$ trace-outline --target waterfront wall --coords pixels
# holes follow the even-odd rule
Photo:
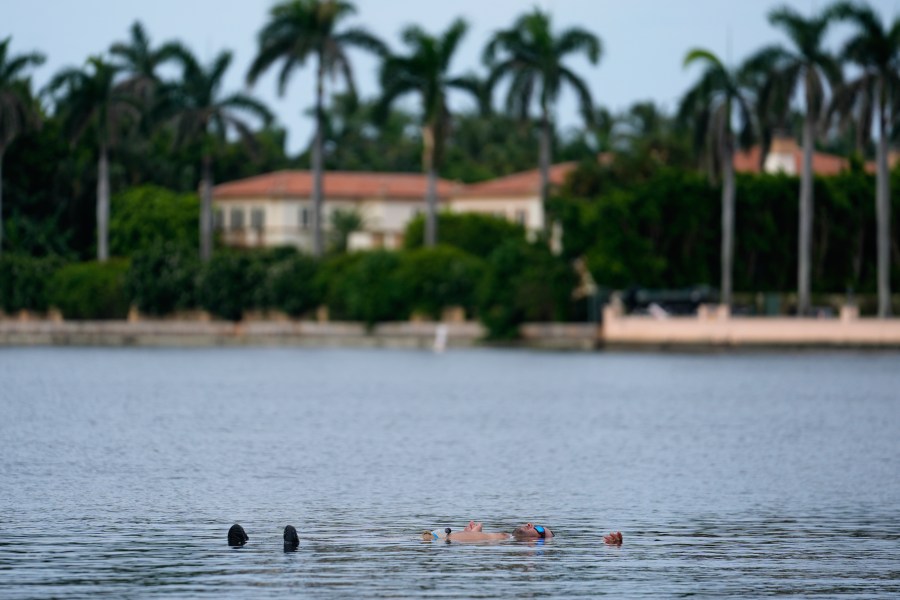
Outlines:
[[[478,322],[406,322],[386,323],[370,328],[358,323],[301,321],[283,319],[249,320],[238,323],[210,320],[206,318],[115,321],[64,321],[58,318],[33,318],[25,315],[15,319],[0,319],[0,346],[262,346],[432,348],[486,346],[484,328]],[[900,319],[859,318],[852,309],[843,310],[840,318],[733,317],[720,307],[704,309],[695,317],[643,316],[624,315],[613,306],[604,309],[602,326],[588,323],[528,323],[521,326],[521,339],[504,345],[559,350],[591,350],[604,347],[663,348],[773,347],[900,348]]]
[[[855,307],[842,307],[839,318],[751,317],[731,316],[725,307],[702,307],[697,316],[679,317],[661,315],[653,316],[624,316],[617,307],[610,305],[603,310],[603,343],[608,346],[661,347],[836,347],[859,348],[900,348],[900,319],[859,318]]]

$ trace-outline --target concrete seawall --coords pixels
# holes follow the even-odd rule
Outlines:
[[[381,324],[369,329],[360,323],[277,320],[252,320],[239,323],[198,320],[82,321],[0,319],[0,346],[267,346],[433,348],[437,339],[443,337],[446,347],[468,347],[484,345],[485,330],[478,322],[435,323],[431,322],[402,322]],[[521,326],[521,337],[507,346],[565,350],[591,350],[604,347],[657,348],[891,348],[900,349],[900,319],[865,319],[845,314],[839,319],[817,319],[733,317],[723,312],[702,312],[698,317],[675,317],[625,316],[607,308],[602,326],[583,323],[528,323]]]
[[[645,347],[737,347],[900,348],[900,319],[859,318],[854,307],[845,307],[838,318],[752,317],[731,316],[726,307],[702,307],[697,316],[685,317],[657,316],[625,316],[612,305],[604,308],[603,341],[606,346]]]
[[[370,330],[362,324],[334,322],[326,323],[299,321],[253,321],[236,323],[215,321],[183,321],[169,320],[132,322],[124,321],[32,321],[0,321],[0,346],[31,346],[54,345],[91,346],[283,346],[432,348],[435,342],[438,324],[405,322],[379,324]],[[475,345],[484,334],[479,323],[453,323],[446,325],[446,346],[462,347]]]

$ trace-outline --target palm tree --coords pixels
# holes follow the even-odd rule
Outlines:
[[[40,121],[40,114],[31,96],[30,83],[24,76],[26,68],[44,63],[44,56],[38,53],[32,53],[20,55],[10,55],[9,48],[11,37],[0,42],[0,254],[2,254],[3,231],[4,225],[2,217],[3,197],[3,159],[6,150],[17,136],[27,129],[36,126]]]
[[[900,100],[900,18],[896,18],[889,26],[881,20],[871,7],[842,1],[831,8],[831,14],[856,26],[856,35],[847,41],[842,52],[843,58],[859,66],[861,70],[860,75],[836,91],[833,103],[836,111],[847,118],[856,112],[859,117],[858,130],[866,134],[871,131],[873,113],[877,111],[878,128],[876,190],[878,316],[886,319],[891,313],[890,278],[890,178],[888,167],[888,145],[889,129],[900,115],[896,105]]]
[[[178,45],[170,42],[154,49],[141,23],[136,21],[130,28],[130,39],[126,42],[115,42],[110,49],[110,54],[118,60],[118,65],[128,78],[122,83],[123,87],[127,88],[143,99],[148,99],[155,90],[160,81],[157,71],[161,65],[173,59],[177,55]]]
[[[802,140],[803,148],[803,164],[799,200],[798,277],[798,298],[797,315],[805,315],[810,309],[810,272],[813,212],[813,178],[812,161],[815,139],[826,112],[826,91],[829,86],[832,90],[839,85],[842,79],[841,66],[823,47],[826,33],[832,18],[827,10],[818,16],[807,19],[787,6],[770,11],[769,22],[785,32],[794,46],[793,51],[777,46],[765,47],[747,62],[754,70],[767,72],[774,81],[769,89],[780,89],[788,92],[781,97],[790,98],[799,84],[803,86],[805,105]],[[784,117],[789,113],[790,103],[782,103]]]
[[[207,68],[203,67],[189,50],[181,45],[175,48],[176,59],[180,62],[183,70],[180,80],[175,84],[165,86],[161,91],[163,114],[169,114],[177,126],[177,143],[200,143],[202,156],[201,177],[200,256],[205,262],[212,256],[212,196],[213,178],[212,167],[213,155],[217,147],[223,145],[230,130],[236,131],[242,141],[252,147],[254,143],[253,133],[241,113],[258,118],[267,126],[272,120],[272,114],[263,104],[246,94],[236,93],[224,97],[220,95],[220,88],[226,72],[232,61],[232,54],[228,51],[221,52]]]
[[[404,55],[394,55],[387,57],[381,69],[380,79],[383,92],[379,104],[378,112],[385,113],[395,100],[410,93],[418,95],[422,102],[421,125],[423,148],[422,159],[423,169],[427,175],[425,244],[430,247],[437,243],[437,169],[443,157],[444,142],[449,126],[450,113],[447,104],[447,96],[452,89],[468,92],[478,103],[483,96],[483,84],[473,76],[452,76],[448,74],[453,56],[469,26],[463,19],[456,19],[443,33],[437,36],[430,35],[417,26],[409,26],[400,34],[410,53]]]
[[[554,36],[550,16],[536,8],[533,12],[520,16],[510,29],[497,31],[484,49],[484,60],[490,69],[489,84],[491,88],[504,78],[511,80],[506,102],[509,111],[526,119],[535,96],[539,105],[541,134],[539,155],[542,197],[545,201],[549,184],[549,172],[551,161],[551,110],[564,86],[570,87],[577,93],[585,120],[590,123],[593,107],[590,91],[585,81],[562,63],[568,55],[583,53],[593,65],[598,63],[602,53],[602,42],[593,34],[582,28],[570,28]]]
[[[97,223],[97,257],[100,262],[108,260],[108,231],[110,195],[108,154],[123,130],[137,120],[139,114],[135,98],[116,81],[120,68],[97,57],[88,59],[87,69],[83,70],[71,68],[61,71],[48,83],[48,90],[52,93],[63,91],[64,95],[57,103],[64,125],[72,140],[77,140],[89,129],[93,130],[98,148]]]
[[[692,49],[686,56],[684,62],[685,67],[697,62],[705,63],[706,68],[697,84],[682,99],[679,116],[683,120],[690,116],[694,116],[699,140],[708,139],[715,150],[714,158],[718,160],[722,179],[722,222],[720,303],[730,306],[732,299],[732,277],[734,238],[735,191],[733,159],[735,143],[732,121],[734,109],[737,108],[742,125],[740,134],[741,142],[746,145],[752,136],[752,123],[750,107],[740,87],[739,74],[731,71],[711,52],[701,49]]]
[[[316,127],[312,150],[313,190],[313,248],[315,256],[321,256],[324,250],[322,231],[323,175],[323,101],[325,76],[341,75],[352,92],[354,88],[351,66],[346,51],[353,46],[384,55],[386,51],[383,43],[362,28],[337,29],[341,22],[355,13],[355,8],[351,3],[338,0],[287,0],[271,8],[269,21],[258,34],[259,50],[247,74],[247,82],[252,85],[261,75],[277,62],[282,63],[278,79],[278,94],[283,95],[288,82],[295,69],[303,67],[310,56],[317,58],[315,111]]]

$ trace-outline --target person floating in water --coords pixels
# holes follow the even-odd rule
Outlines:
[[[554,534],[549,527],[527,523],[517,527],[510,533],[499,532],[495,533],[483,531],[483,523],[471,521],[462,531],[454,531],[450,528],[441,529],[423,532],[422,536],[424,540],[442,540],[450,542],[473,542],[519,540],[534,540],[552,538]]]
[[[549,527],[527,523],[517,527],[510,533],[497,532],[497,533],[483,532],[483,523],[471,521],[462,531],[454,531],[450,528],[422,532],[422,538],[427,541],[436,540],[443,540],[449,542],[480,542],[513,540],[522,541],[531,541],[552,538],[554,534]],[[613,532],[603,537],[605,543],[612,545],[622,545],[622,532]]]

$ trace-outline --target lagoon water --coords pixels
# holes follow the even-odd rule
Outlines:
[[[279,597],[444,598],[644,596],[756,597],[785,594],[871,598],[900,595],[900,353],[661,354],[619,353],[573,354],[491,350],[450,351],[441,355],[414,351],[277,349],[42,349],[0,349],[0,597]],[[486,530],[507,530],[526,520],[549,525],[558,535],[546,544],[463,545],[421,541],[422,529],[461,527],[471,518],[484,521]],[[242,549],[228,549],[225,534],[234,521],[245,526],[251,541]],[[283,553],[280,531],[290,522],[302,537],[298,552]],[[604,547],[600,536],[611,529],[623,531],[624,546]]]

